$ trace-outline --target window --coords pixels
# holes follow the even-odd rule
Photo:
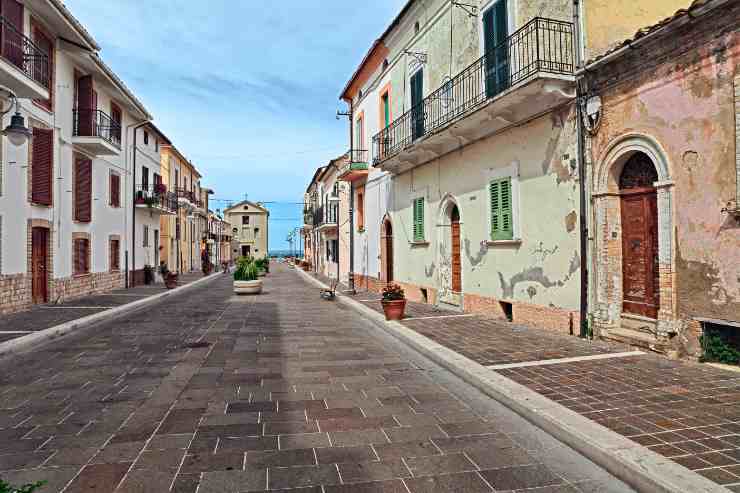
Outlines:
[[[382,64],[382,71],[388,70],[387,69],[389,65],[388,59],[384,59],[384,60]]]
[[[364,188],[358,189],[357,198],[357,224],[358,230],[363,231],[364,229]]]
[[[332,247],[332,262],[337,263],[339,259],[339,241],[337,240],[333,240],[331,241]]]
[[[142,190],[147,191],[148,191],[149,187],[149,171],[147,167],[143,166],[142,165],[141,174],[142,172],[141,180]]]
[[[382,120],[384,128],[390,126],[390,95],[387,90],[381,97],[382,111]]]
[[[415,34],[419,33],[420,29],[420,24],[417,20],[414,25],[414,30]]]
[[[111,239],[109,249],[110,247],[110,271],[120,271],[120,240],[116,239]]]
[[[355,149],[360,150],[365,150],[364,141],[364,114],[361,114],[357,119],[355,125]],[[350,158],[356,158],[358,157],[352,156]]]
[[[143,247],[149,247],[149,226],[145,225],[143,227]]]
[[[512,201],[512,195],[511,176],[493,181],[489,184],[491,224],[491,240],[509,240],[513,239],[513,224]]]
[[[159,152],[159,143],[158,138],[155,138],[155,152]]]
[[[420,197],[413,200],[413,240],[419,242],[424,240],[424,198]]]
[[[36,204],[46,205],[48,206],[52,205],[52,189],[53,157],[53,130],[37,128],[33,128],[31,166],[31,201]]]
[[[259,234],[260,230],[259,228],[254,228],[254,238],[257,239],[259,238]]]
[[[90,254],[89,247],[90,243],[88,238],[78,238],[73,240],[73,261],[74,275],[78,276],[88,274],[89,272],[89,258]]]
[[[74,220],[80,222],[91,222],[92,198],[92,160],[77,156],[75,165],[74,182]]]
[[[144,144],[147,145],[149,144],[149,135],[147,131],[144,131],[143,134]]]
[[[110,206],[116,208],[120,208],[120,188],[121,190],[120,181],[120,176],[116,173],[110,173],[110,195],[109,193],[110,200]]]
[[[242,217],[242,224],[245,225],[249,225],[250,223],[250,216],[245,216],[247,215],[243,216]]]

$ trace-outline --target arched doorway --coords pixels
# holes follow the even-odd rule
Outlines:
[[[635,152],[625,163],[619,176],[622,246],[622,273],[623,295],[622,309],[624,313],[648,317],[656,320],[660,303],[659,296],[658,231],[657,193],[654,183],[658,182],[658,173],[651,159],[644,152]]]
[[[390,218],[386,217],[383,222],[381,230],[381,280],[386,283],[392,282],[394,278],[393,253],[393,228]]]
[[[453,205],[450,214],[451,236],[451,265],[452,269],[451,274],[451,288],[453,292],[457,294],[462,292],[461,248],[460,225],[460,215],[457,205]]]

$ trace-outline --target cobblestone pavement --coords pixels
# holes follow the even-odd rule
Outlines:
[[[120,289],[104,294],[88,296],[58,304],[53,303],[35,306],[29,310],[4,316],[0,320],[0,343],[9,340],[24,336],[29,333],[42,330],[126,304],[157,294],[166,290],[163,284],[140,286],[128,289]],[[203,277],[202,273],[197,272],[180,275],[179,285],[185,285]]]
[[[258,297],[234,298],[226,277],[173,298],[151,310],[102,325],[3,364],[0,368],[0,478],[16,483],[43,479],[49,482],[40,492],[236,492],[295,489],[309,493],[533,491],[538,493],[621,492],[632,491],[591,462],[396,341],[343,306],[320,300],[317,291],[285,268],[277,265],[266,281],[266,292]]]

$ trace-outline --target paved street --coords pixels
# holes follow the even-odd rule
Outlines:
[[[42,492],[238,492],[301,488],[300,492],[476,492],[480,491],[593,492],[632,491],[597,466],[396,341],[343,306],[320,300],[317,290],[280,265],[266,280],[266,292],[260,297],[233,298],[228,279],[220,279],[153,308],[92,329],[3,364],[0,368],[0,477],[14,483],[43,479],[49,482]]]
[[[128,304],[166,291],[164,284],[155,284],[115,290],[109,293],[92,295],[58,303],[54,302],[42,305],[35,305],[31,309],[16,313],[4,315],[0,319],[0,343],[84,317],[105,311],[112,308]],[[183,286],[202,278],[202,273],[198,272],[182,274],[179,278],[178,285]]]

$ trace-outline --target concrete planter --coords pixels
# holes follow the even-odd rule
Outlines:
[[[253,295],[260,294],[262,290],[262,280],[256,280],[254,281],[234,281],[233,284],[234,289],[234,293],[238,295],[244,294],[245,295]]]

